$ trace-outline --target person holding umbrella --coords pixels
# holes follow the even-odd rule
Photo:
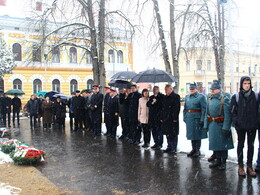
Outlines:
[[[16,94],[15,92],[14,97],[12,100],[13,119],[13,127],[15,127],[15,115],[17,118],[17,123],[19,127],[20,125],[20,121],[19,123],[20,116],[19,116],[21,108],[22,108],[22,104],[20,98],[19,98],[17,93]]]
[[[8,127],[11,127],[10,117],[11,109],[12,101],[10,97],[7,97],[9,96],[5,93],[4,92],[4,97],[2,99],[2,107],[1,111],[2,109],[3,121],[4,127],[6,127],[6,114],[8,118]]]
[[[166,150],[163,151],[166,153],[176,153],[177,151],[177,147],[179,131],[179,123],[180,103],[180,97],[178,94],[174,93],[173,88],[171,85],[167,84],[165,87],[165,91],[166,95],[163,100],[160,119],[161,118],[163,133],[166,135],[167,139],[168,145]]]
[[[103,98],[103,94],[99,92],[100,85],[93,85],[93,92],[94,92],[91,98],[91,102],[92,118],[93,130],[92,128],[93,133],[97,136],[99,136],[101,135],[101,131],[102,115],[102,110]]]

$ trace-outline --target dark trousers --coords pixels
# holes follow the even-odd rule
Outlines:
[[[84,128],[91,130],[93,126],[92,121],[92,113],[90,109],[88,109],[86,115],[86,121],[87,125],[86,123],[87,126]]]
[[[247,164],[252,164],[253,157],[254,151],[254,142],[256,135],[256,130],[250,130],[240,129],[238,130],[237,131],[238,139],[238,143],[237,152],[238,162],[239,164],[243,164],[243,151],[245,139],[246,133],[247,135],[247,143],[248,147],[247,156]]]
[[[34,127],[32,126],[37,127],[37,123],[36,118],[37,120],[37,114],[36,113],[34,114],[30,113],[30,127]]]
[[[259,142],[258,151],[257,166],[260,166],[260,131],[258,128],[258,138]]]
[[[99,123],[93,123],[93,130],[94,134],[96,134],[100,135],[101,133],[101,122]]]
[[[191,140],[192,145],[192,149],[198,151],[200,150],[201,144],[201,140]]]
[[[10,126],[10,114],[8,111],[7,113],[5,112],[1,113],[3,114],[3,123],[5,127],[6,125],[6,116],[7,114],[8,122],[8,126]]]
[[[13,112],[13,125],[15,122],[15,117],[17,117],[17,121],[18,125],[20,124],[19,119],[20,121],[20,116],[19,115],[20,111],[16,112]]]
[[[150,144],[151,134],[150,130],[148,126],[148,124],[141,124],[141,128],[143,133],[144,140],[144,144]]]
[[[168,135],[167,136],[167,142],[168,144],[167,148],[168,148],[175,151],[176,153],[177,149],[178,139],[178,135],[170,134]]]
[[[156,146],[158,146],[162,147],[163,141],[163,133],[161,127],[161,125],[157,125],[159,126],[155,126],[151,127],[151,129],[154,141]]]
[[[82,121],[83,115],[83,111],[79,110],[79,111],[74,112],[74,121],[75,125],[73,126],[75,126],[75,130],[78,130],[80,127],[82,130],[83,126],[83,119]]]
[[[135,129],[134,132],[134,141],[136,142],[140,142],[141,136],[142,128],[140,124],[138,124]]]
[[[138,125],[137,122],[130,122],[129,125],[129,131],[127,137],[132,140],[134,141],[135,140],[135,136],[136,130]]]
[[[74,118],[74,114],[71,112],[69,112],[70,124],[70,128],[72,129],[73,128]]]
[[[228,150],[225,150],[221,151],[215,151],[216,157],[216,158],[223,159],[227,159],[228,155]]]
[[[110,129],[112,129],[112,125],[110,123],[106,122],[105,125],[107,130],[106,133],[107,135],[111,135],[112,130]]]
[[[112,124],[111,127],[111,135],[115,137],[116,137],[117,131],[117,124]]]
[[[121,121],[122,131],[122,135],[125,137],[127,137],[128,133],[129,135],[129,130],[128,119],[126,117],[122,116],[121,117]]]

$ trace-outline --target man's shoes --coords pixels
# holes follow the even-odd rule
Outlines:
[[[218,167],[218,169],[222,171],[226,169],[226,159],[221,159],[221,163]]]
[[[155,143],[152,147],[151,145],[151,149],[155,149],[157,146]]]
[[[193,155],[196,151],[197,150],[193,149],[187,154],[187,157],[192,157]]]
[[[148,148],[150,145],[146,143],[143,145],[141,146],[144,148]]]
[[[122,135],[118,138],[121,140],[125,138],[125,137],[126,136]]]
[[[134,141],[133,145],[134,143],[134,145],[138,145],[142,142],[138,141]]]
[[[195,158],[199,157],[201,153],[200,152],[199,150],[195,150],[195,152],[191,157]]]
[[[213,162],[216,158],[215,154],[213,154],[208,158],[208,162]]]
[[[247,174],[251,176],[252,177],[256,177],[256,173],[253,169],[251,164],[248,164],[247,167]]]
[[[208,166],[210,167],[208,168],[215,168],[221,165],[221,160],[222,159],[218,158]]]
[[[169,153],[168,154],[172,153],[172,154],[176,153],[176,151],[170,148],[168,148],[162,151],[165,153]]]
[[[242,177],[246,177],[246,173],[245,173],[243,164],[239,164],[238,173],[238,175]]]
[[[255,171],[256,173],[260,173],[260,166],[256,166]]]

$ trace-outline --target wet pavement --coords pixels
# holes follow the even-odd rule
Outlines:
[[[46,152],[46,162],[37,167],[44,175],[62,190],[73,191],[73,194],[85,194],[89,195],[100,194],[182,194],[260,194],[260,175],[255,178],[239,178],[237,175],[237,165],[229,162],[226,171],[220,171],[208,168],[209,164],[206,159],[201,158],[195,159],[188,158],[186,154],[180,153],[176,155],[162,153],[162,151],[145,150],[139,146],[135,146],[119,140],[108,138],[104,136],[98,137],[93,136],[90,132],[78,131],[80,132],[71,132],[68,123],[65,130],[52,129],[47,131],[42,128],[30,130],[29,125],[29,120],[23,118],[20,129],[15,128],[12,137],[18,139]]]

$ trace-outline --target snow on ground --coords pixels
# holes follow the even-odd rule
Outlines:
[[[21,190],[20,188],[17,188],[4,183],[0,183],[0,194],[3,195],[16,195],[20,194]]]
[[[13,162],[13,161],[10,157],[10,156],[0,151],[0,164],[9,163],[9,162]]]

